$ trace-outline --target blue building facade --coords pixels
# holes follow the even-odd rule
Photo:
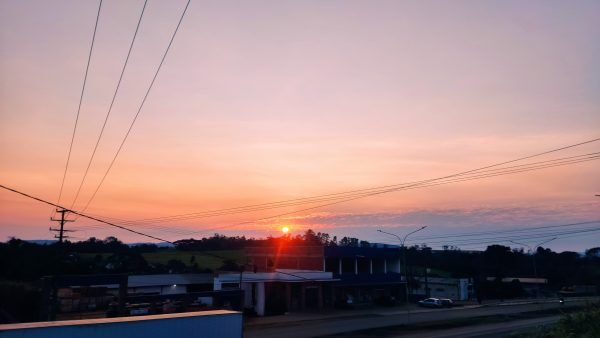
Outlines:
[[[324,271],[332,272],[337,280],[333,286],[332,297],[337,306],[355,307],[364,304],[378,303],[384,305],[392,305],[406,299],[405,288],[405,282],[402,277],[401,252],[398,247],[385,247],[365,246],[357,247],[327,246],[324,249],[323,267]]]

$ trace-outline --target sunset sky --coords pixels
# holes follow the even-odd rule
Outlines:
[[[174,44],[127,142],[88,212],[101,218],[133,220],[235,207],[434,178],[600,137],[600,2],[596,1],[208,1],[192,0]],[[591,162],[461,183],[390,193],[261,221],[254,220],[302,209],[309,205],[140,226],[134,228],[169,240],[210,235],[217,231],[228,235],[279,236],[284,225],[295,235],[309,228],[340,236],[353,236],[370,241],[393,243],[394,239],[375,232],[380,228],[400,235],[426,224],[422,237],[463,232],[520,228],[600,220],[600,162]],[[0,0],[0,183],[56,203],[79,98],[97,10],[98,1],[54,1]],[[71,204],[108,108],[144,1],[104,0],[63,199],[65,204]],[[149,0],[127,69],[100,147],[75,210],[90,196],[110,162],[139,105],[187,1]],[[49,206],[0,190],[0,241],[12,236],[29,239],[52,239]],[[69,225],[77,238],[116,236],[128,242],[146,242],[150,240],[81,218]],[[588,235],[555,240],[549,247],[555,250],[581,250],[600,244],[600,231]],[[538,159],[542,160],[600,151],[600,141]],[[481,243],[464,249],[485,248]]]

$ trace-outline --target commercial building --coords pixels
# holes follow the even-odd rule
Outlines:
[[[405,282],[401,274],[401,254],[397,247],[378,247],[374,246],[350,247],[330,246],[332,247],[324,247],[324,270],[333,272],[335,277],[340,280],[334,284],[334,297],[336,305],[345,306],[357,306],[374,303],[385,305],[391,305],[405,299]]]
[[[217,309],[222,308],[241,309],[241,290],[213,291],[214,274],[159,274],[155,275],[68,275],[47,277],[43,278],[43,299],[42,312],[49,320],[77,318],[93,318],[109,316],[136,315]]]
[[[165,295],[174,294],[182,294],[192,292],[208,291],[212,290],[212,284],[214,275],[210,273],[204,273],[202,274],[166,274],[144,275],[132,275],[128,276],[128,294],[132,295],[149,294]]]
[[[414,295],[420,298],[432,297],[437,298],[445,298],[461,301],[467,300],[470,298],[470,294],[472,290],[472,286],[468,278],[445,278],[431,277],[427,278],[423,277],[414,277],[417,282],[417,287],[411,289],[411,295]]]
[[[284,269],[280,269],[272,272],[259,272],[225,273],[220,274],[214,278],[214,291],[236,290],[241,288],[244,292],[244,307],[259,316],[281,314],[290,311],[299,310],[320,309],[331,303],[331,286],[335,280],[331,272]]]
[[[356,247],[336,246],[288,246],[278,247],[259,247],[246,249],[247,255],[257,272],[265,272],[278,271],[282,269],[293,269],[329,272],[334,280],[331,286],[330,298],[326,297],[322,300],[325,305],[354,306],[361,304],[375,303],[390,304],[405,299],[405,282],[401,275],[401,255],[397,247],[377,246],[360,246]]]

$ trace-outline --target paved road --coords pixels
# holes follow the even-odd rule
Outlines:
[[[508,303],[489,306],[484,306],[461,308],[428,310],[416,312],[411,312],[409,319],[405,311],[400,311],[380,313],[372,313],[368,315],[308,320],[294,322],[286,321],[278,325],[276,321],[272,321],[267,325],[257,325],[247,326],[244,334],[245,338],[303,338],[324,336],[348,332],[403,325],[408,324],[420,324],[458,319],[471,318],[484,316],[505,315],[552,309],[557,309],[562,306],[556,301],[540,303]],[[572,300],[561,307],[566,308],[586,305],[587,301],[583,300]]]
[[[556,315],[547,317],[519,320],[507,322],[488,324],[479,324],[447,329],[424,330],[420,332],[410,333],[403,332],[400,328],[391,329],[387,332],[377,331],[377,337],[382,338],[499,338],[508,336],[512,334],[523,333],[536,328],[540,328],[558,322],[561,317]],[[343,336],[345,338],[358,337],[361,335],[355,336],[351,333]]]

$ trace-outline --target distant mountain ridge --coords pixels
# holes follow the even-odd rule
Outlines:
[[[155,245],[159,247],[175,247],[173,244],[165,242],[154,243],[150,242],[136,242],[132,243],[124,243],[129,246],[150,245]],[[34,239],[32,240],[24,240],[24,241],[40,245],[49,245],[57,242],[57,240],[48,240],[38,239]]]

